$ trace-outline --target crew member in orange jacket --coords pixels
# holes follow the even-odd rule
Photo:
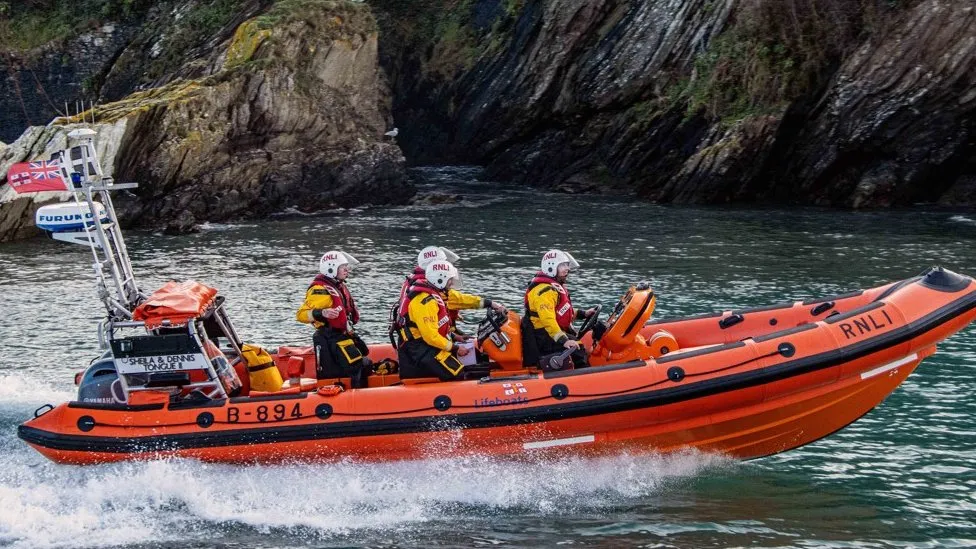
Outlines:
[[[325,252],[320,261],[320,272],[314,279],[307,290],[304,302],[296,313],[297,321],[312,324],[316,329],[313,339],[317,360],[317,379],[350,377],[352,388],[366,387],[372,364],[368,357],[368,346],[355,334],[354,326],[359,320],[359,314],[354,300],[345,283],[351,266],[360,263],[349,254],[336,250]]]

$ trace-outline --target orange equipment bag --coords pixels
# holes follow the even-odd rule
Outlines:
[[[157,328],[167,321],[174,325],[181,325],[203,314],[213,301],[217,294],[217,290],[194,281],[178,282],[170,281],[154,293],[133,311],[133,320],[144,321],[148,329]]]

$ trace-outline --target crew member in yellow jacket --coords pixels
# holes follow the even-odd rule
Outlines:
[[[406,292],[401,337],[402,343],[398,350],[400,377],[405,379],[420,377],[436,377],[445,381],[462,378],[463,366],[458,357],[473,351],[458,344],[467,337],[456,334],[451,310],[470,308],[490,307],[501,312],[506,311],[503,306],[488,299],[461,293],[455,288],[459,279],[458,271],[449,261],[436,261],[426,266],[424,278],[414,282]]]
[[[544,254],[541,264],[541,269],[530,282],[525,292],[524,300],[526,314],[522,321],[523,343],[523,364],[536,366],[543,357],[569,350],[573,351],[571,356],[576,367],[583,367],[588,365],[585,349],[580,347],[572,322],[593,315],[597,309],[579,310],[574,309],[570,297],[569,292],[565,285],[569,272],[580,266],[569,253],[558,250],[550,250]]]
[[[398,347],[405,342],[403,335],[410,299],[407,293],[412,287],[426,280],[426,268],[432,263],[439,261],[445,261],[454,265],[456,260],[460,259],[457,255],[443,247],[429,246],[420,251],[418,255],[418,265],[411,274],[406,277],[401,287],[400,300],[391,315],[390,335],[391,343]],[[460,310],[485,308],[492,305],[491,300],[486,300],[478,296],[463,293],[452,287],[447,290],[446,304],[451,322],[451,331],[461,342],[469,339],[460,330],[457,325]],[[505,310],[502,306],[498,305],[495,310]],[[399,343],[393,336],[399,336]]]
[[[366,387],[372,363],[368,357],[369,348],[355,332],[354,326],[359,320],[359,313],[354,300],[345,283],[351,266],[360,263],[349,254],[335,250],[325,252],[320,261],[320,272],[308,287],[305,299],[296,314],[296,320],[313,325],[316,329],[313,339],[317,361],[317,379],[350,377],[352,388]]]

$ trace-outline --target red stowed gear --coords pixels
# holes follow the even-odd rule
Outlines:
[[[555,315],[557,323],[563,331],[570,330],[572,321],[575,319],[575,312],[573,308],[568,290],[555,279],[539,271],[530,282],[525,292],[524,299],[525,310],[530,314],[528,299],[529,293],[536,287],[542,284],[549,284],[557,293],[558,298],[555,309]]]
[[[359,320],[359,313],[352,296],[344,282],[334,280],[319,273],[310,285],[310,287],[318,286],[325,287],[333,298],[334,306],[338,306],[340,309],[339,315],[333,319],[326,318],[326,322],[334,329],[344,332],[348,331],[350,323],[355,325]]]

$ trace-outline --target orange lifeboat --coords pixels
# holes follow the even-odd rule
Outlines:
[[[221,462],[275,462],[287,460],[366,460],[412,459],[463,454],[510,455],[538,452],[589,454],[673,450],[690,447],[745,458],[765,456],[805,445],[848,425],[876,406],[934,351],[937,343],[969,324],[976,316],[976,284],[971,278],[936,268],[921,276],[837,297],[649,322],[655,299],[650,287],[636,286],[618,303],[600,340],[582,339],[591,353],[591,367],[562,371],[522,368],[517,314],[487,318],[479,331],[479,345],[492,361],[475,366],[466,381],[402,380],[392,373],[371,376],[368,388],[352,389],[342,380],[314,380],[315,360],[311,347],[280,348],[273,358],[282,378],[302,379],[278,392],[246,392],[234,397],[214,374],[202,349],[207,341],[233,340],[215,295],[203,291],[194,302],[165,312],[171,319],[151,317],[156,333],[112,340],[113,357],[98,362],[82,377],[82,387],[111,387],[108,397],[85,398],[40,410],[18,429],[19,438],[58,463],[86,464],[174,456]],[[373,360],[396,357],[391,345],[372,345]]]

